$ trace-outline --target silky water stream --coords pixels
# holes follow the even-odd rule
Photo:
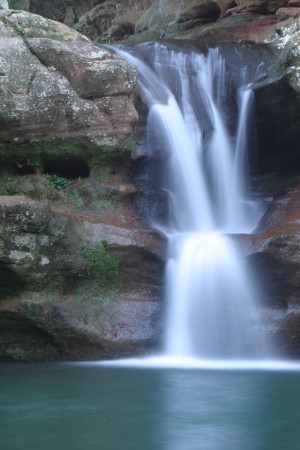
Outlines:
[[[264,212],[264,206],[251,198],[247,182],[247,125],[253,97],[250,84],[246,85],[246,73],[241,69],[241,87],[237,90],[238,118],[235,132],[229,131],[223,113],[229,101],[227,93],[231,81],[227,79],[225,62],[217,49],[209,49],[205,55],[196,51],[184,52],[168,48],[166,44],[143,44],[139,46],[139,58],[135,53],[135,49],[127,51],[119,47],[116,52],[139,68],[139,82],[149,104],[148,127],[149,155],[160,152],[167,156],[163,187],[169,194],[169,219],[167,225],[153,224],[167,235],[169,244],[169,256],[166,273],[167,293],[167,311],[165,345],[164,354],[159,358],[162,364],[188,365],[206,361],[219,361],[264,360],[269,356],[263,333],[263,326],[258,305],[258,294],[231,236],[238,233],[251,233]],[[158,364],[156,357],[152,362]]]

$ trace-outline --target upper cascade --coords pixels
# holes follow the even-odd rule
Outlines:
[[[169,194],[169,225],[164,230],[169,238],[169,259],[167,265],[167,314],[165,354],[172,357],[214,359],[240,359],[250,356],[255,358],[265,356],[265,346],[260,325],[259,308],[255,307],[257,295],[251,279],[243,264],[238,250],[227,235],[234,233],[250,233],[257,224],[263,212],[260,204],[252,200],[247,187],[247,127],[252,98],[251,88],[245,83],[237,92],[239,113],[235,136],[229,132],[223,116],[228,100],[227,94],[229,82],[226,76],[225,62],[217,49],[209,49],[206,55],[193,51],[185,52],[173,50],[163,43],[143,44],[128,51],[118,48],[117,53],[138,67],[140,84],[150,105],[148,120],[148,141],[150,154],[162,153],[165,163],[164,188]],[[155,227],[163,229],[159,223]]]
[[[169,163],[166,172],[164,188],[170,193],[170,229],[182,232],[203,232],[220,231],[224,233],[249,233],[254,229],[262,213],[260,205],[252,200],[247,188],[247,147],[246,142],[248,113],[251,107],[253,96],[250,87],[244,86],[238,90],[239,116],[235,137],[229,134],[222,114],[227,102],[227,80],[224,60],[217,49],[209,49],[206,55],[193,51],[186,53],[169,49],[166,45],[156,43],[151,47],[147,44],[138,45],[139,57],[133,56],[132,51],[126,52],[119,47],[116,51],[126,59],[137,66],[139,71],[139,81],[150,105],[148,125],[149,152],[153,154],[158,151],[166,153],[169,157]],[[145,52],[151,48],[151,62],[144,60]]]

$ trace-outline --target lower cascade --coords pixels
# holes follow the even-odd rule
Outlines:
[[[166,273],[167,293],[166,329],[164,356],[177,358],[194,358],[211,360],[230,359],[258,359],[268,357],[268,352],[261,326],[260,309],[257,305],[258,294],[231,235],[252,232],[264,212],[263,206],[252,199],[247,186],[247,128],[252,99],[251,85],[245,71],[241,71],[241,86],[237,91],[238,118],[235,131],[229,130],[225,117],[230,82],[227,78],[225,62],[218,49],[208,49],[206,56],[193,49],[185,53],[169,45],[158,43],[116,48],[117,53],[138,67],[141,87],[149,103],[148,136],[150,154],[163,153],[166,161],[164,188],[168,193],[169,201],[168,224],[154,223],[155,227],[161,229],[169,238],[169,256]]]

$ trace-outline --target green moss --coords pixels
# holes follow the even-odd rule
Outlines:
[[[71,202],[79,209],[81,209],[84,204],[84,202],[82,198],[80,196],[77,191],[68,191],[67,194],[68,197]]]
[[[48,157],[62,157],[66,158],[79,157],[83,157],[88,163],[90,167],[102,167],[107,160],[111,157],[121,156],[127,152],[130,153],[129,149],[123,148],[113,143],[108,143],[98,146],[86,140],[82,141],[75,139],[61,140],[55,139],[50,141],[42,140],[29,143],[15,144],[0,147],[0,161],[7,166],[12,164],[21,165],[29,162],[30,166],[43,168],[44,161]]]
[[[99,200],[94,199],[92,203],[92,206],[99,210],[99,212],[101,212],[105,209],[112,207],[119,199],[119,195],[117,194],[113,194]]]
[[[0,195],[15,195],[23,193],[24,192],[20,192],[20,186],[18,186],[20,179],[20,177],[15,175],[11,169],[4,166],[0,172]]]
[[[121,287],[122,281],[119,275],[119,263],[116,258],[115,258],[109,254],[109,246],[106,240],[101,242],[103,243],[98,244],[91,248],[81,247],[81,253],[86,263],[88,277],[91,278],[96,285],[96,287],[100,289],[107,294],[113,294],[115,292]],[[90,288],[92,291],[93,287],[91,284]],[[101,291],[99,295],[101,296]]]
[[[18,0],[8,0],[9,9],[18,9]]]
[[[22,347],[17,347],[13,348],[11,347],[6,350],[6,354],[11,357],[15,361],[24,361],[25,359],[30,360],[30,359],[37,360],[35,359],[42,360],[47,359],[54,356],[55,357],[58,353],[58,349],[50,344],[40,347],[38,346],[42,344],[33,340],[32,344],[32,348],[27,348],[25,351]]]
[[[50,34],[47,37],[50,39],[58,41],[63,41],[65,40],[63,36],[62,35]]]

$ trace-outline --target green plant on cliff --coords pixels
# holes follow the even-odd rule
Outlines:
[[[68,197],[71,202],[79,209],[84,205],[84,201],[83,200],[80,196],[77,191],[68,191],[67,194]]]
[[[26,31],[23,27],[19,26],[18,25],[17,30],[19,35],[24,36],[26,33]]]
[[[81,247],[81,253],[85,260],[87,264],[87,271],[88,275],[96,281],[97,285],[108,293],[113,293],[117,291],[121,286],[122,281],[119,275],[119,263],[116,258],[115,258],[108,253],[109,247],[108,242],[104,240],[100,243],[91,248]]]
[[[14,348],[16,349],[10,348],[6,350],[6,353],[12,358],[16,361],[22,361],[24,359],[25,355],[25,353],[23,349],[19,348]]]
[[[66,178],[60,177],[56,175],[50,176],[52,175],[46,174],[45,177],[50,180],[51,187],[60,190],[63,188],[67,188],[71,183]]]

